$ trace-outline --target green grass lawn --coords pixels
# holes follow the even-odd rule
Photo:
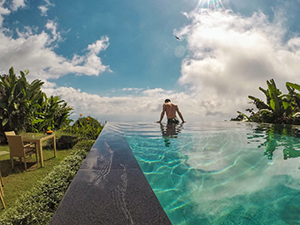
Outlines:
[[[19,159],[15,157],[15,168],[16,169],[12,170],[10,158],[9,154],[1,155],[0,158],[0,168],[4,183],[4,198],[6,209],[3,209],[0,202],[0,217],[5,210],[13,206],[14,206],[16,200],[23,194],[31,189],[37,182],[43,178],[52,170],[54,166],[58,165],[71,151],[71,149],[65,150],[57,150],[57,156],[58,157],[54,158],[54,152],[52,148],[47,147],[47,141],[45,146],[43,146],[44,165],[41,169],[40,164],[36,165],[36,161],[34,153],[27,163],[28,170],[27,173],[24,169],[24,163],[20,164]],[[5,145],[0,146],[0,151],[5,151],[9,152],[9,146]]]

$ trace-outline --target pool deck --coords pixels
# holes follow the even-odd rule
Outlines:
[[[83,224],[87,225],[104,224],[144,224],[167,225],[171,223],[163,209],[138,164],[127,142],[122,133],[112,129],[108,122],[96,141],[93,147],[74,178],[50,223],[52,225]]]

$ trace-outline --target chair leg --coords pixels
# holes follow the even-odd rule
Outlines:
[[[24,158],[24,163],[25,171],[27,171],[27,166],[26,159],[26,155]]]
[[[4,191],[3,190],[4,184],[1,173],[0,171],[0,193],[1,191],[0,195],[2,192],[2,196],[4,196]]]
[[[37,150],[35,153],[37,166],[38,168],[38,163]]]
[[[4,196],[4,191],[2,186],[0,184],[0,195]]]
[[[0,171],[0,196],[2,204],[4,209],[6,208],[3,197],[4,195],[4,193],[3,188],[4,184],[1,173]]]
[[[14,169],[14,161],[13,157],[11,157],[12,169]]]
[[[1,201],[4,209],[6,208],[2,194],[0,194]]]
[[[0,174],[0,184],[3,188],[4,184],[2,177],[1,173],[1,171]]]

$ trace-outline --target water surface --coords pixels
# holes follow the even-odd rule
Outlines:
[[[147,179],[167,214],[173,224],[282,224],[295,224],[300,223],[300,164],[298,156],[300,156],[300,142],[297,127],[249,123],[229,122],[202,122],[173,126],[145,123],[125,124],[117,124],[123,132],[135,156]]]

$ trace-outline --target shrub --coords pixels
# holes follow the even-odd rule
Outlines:
[[[87,117],[82,117],[78,118],[76,122],[71,126],[68,127],[64,129],[64,132],[66,132],[77,135],[79,138],[80,139],[87,139],[96,140],[98,137],[104,126],[103,126],[95,119],[89,116]]]
[[[28,82],[26,77],[29,72],[27,69],[25,72],[20,71],[20,76],[17,76],[14,71],[13,67],[11,67],[8,75],[0,75],[0,99],[1,97],[0,106],[0,140],[2,144],[7,142],[4,132],[7,131],[14,131],[17,133],[24,132],[40,132],[44,130],[48,130],[53,129],[57,130],[69,125],[73,121],[69,117],[72,113],[73,109],[63,100],[61,100],[59,96],[52,96],[48,98],[46,94],[40,89],[44,83],[40,80],[36,79],[30,83]]]
[[[62,135],[57,139],[56,143],[56,147],[58,150],[65,149],[72,149],[75,144],[79,141],[79,138],[77,136],[73,135]]]
[[[278,89],[273,78],[269,82],[267,79],[267,84],[268,88],[266,89],[259,87],[259,89],[265,94],[266,98],[266,103],[258,98],[252,96],[248,96],[252,101],[251,103],[255,105],[258,110],[256,113],[253,109],[246,109],[246,111],[250,112],[250,116],[248,116],[243,113],[238,111],[238,114],[244,118],[244,117],[250,122],[274,123],[281,124],[300,124],[299,114],[300,110],[300,85],[288,82],[286,82],[286,87],[289,93],[284,94]],[[230,120],[236,120],[235,118]]]
[[[5,212],[0,220],[0,225],[33,225],[48,224],[54,214],[68,187],[81,165],[83,160],[86,156],[93,145],[94,141],[88,140],[79,143],[75,146],[69,156],[66,157],[58,166],[54,167],[52,171],[30,191],[21,197],[16,202],[16,206],[9,209]]]

